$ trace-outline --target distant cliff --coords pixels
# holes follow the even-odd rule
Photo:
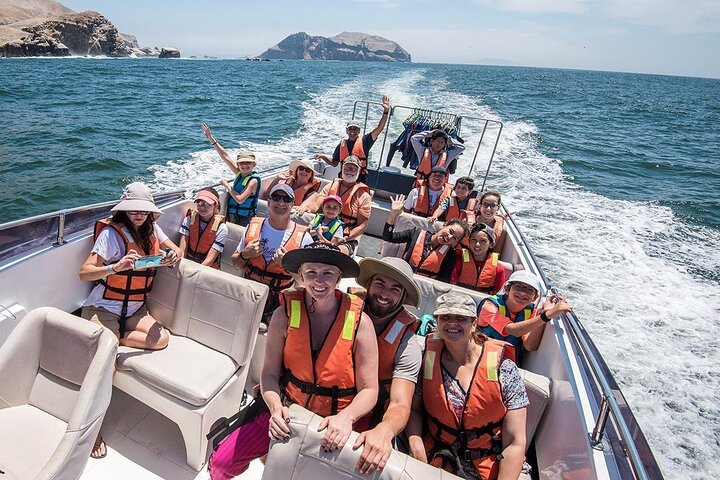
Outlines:
[[[140,48],[135,37],[119,33],[115,26],[105,17],[98,12],[90,11],[77,13],[52,0],[25,0],[21,5],[11,0],[0,0],[0,57],[47,56],[58,56],[81,55],[118,57],[137,56],[159,56],[161,52],[156,48]]]
[[[395,62],[411,62],[411,55],[395,42],[378,36],[357,32],[345,32],[333,37],[311,36],[304,32],[300,32],[289,36],[276,45],[268,49],[257,58],[264,59],[289,59],[322,60],[382,61]]]

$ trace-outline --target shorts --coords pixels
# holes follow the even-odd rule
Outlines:
[[[110,312],[102,307],[86,306],[82,308],[81,315],[82,318],[89,320],[108,329],[119,339],[121,338],[119,329],[120,325],[120,316]],[[133,319],[140,320],[143,316],[148,315],[148,311],[146,305],[143,305],[131,316],[127,320]]]
[[[351,240],[338,244],[338,247],[343,246],[344,246],[349,249],[348,255],[352,257],[355,253],[358,245],[358,240]]]

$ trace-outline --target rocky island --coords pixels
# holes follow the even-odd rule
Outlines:
[[[304,32],[300,32],[289,36],[257,57],[261,59],[289,59],[322,60],[382,61],[391,62],[411,62],[411,55],[397,43],[382,37],[359,32],[344,32],[333,37],[311,36]]]
[[[173,48],[140,48],[135,37],[119,33],[117,29],[106,17],[95,11],[76,12],[53,0],[26,0],[22,2],[16,2],[12,0],[0,0],[0,57],[51,56],[63,56],[78,55],[118,57],[134,56],[138,57],[153,56],[164,58],[180,58],[180,52]]]

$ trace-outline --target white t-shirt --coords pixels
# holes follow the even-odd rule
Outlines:
[[[290,237],[295,228],[295,223],[291,221],[287,229],[283,230],[278,230],[272,227],[267,219],[263,222],[260,234],[260,242],[263,247],[263,257],[268,264],[272,259],[277,249],[284,245]],[[306,231],[301,242],[301,248],[313,242],[312,238]],[[240,252],[245,248],[245,237],[244,235],[235,251]]]
[[[118,233],[113,228],[107,227],[101,231],[90,253],[95,253],[104,259],[106,263],[113,263],[118,261],[126,254],[124,243]],[[98,283],[92,290],[88,298],[84,301],[82,306],[88,306],[101,307],[116,315],[121,315],[122,301],[103,299],[104,287]],[[129,301],[127,309],[127,315],[130,316],[136,312],[143,304],[143,302],[137,301]],[[154,223],[154,232],[160,244],[166,241],[168,238],[157,224],[158,223]],[[123,227],[124,233],[128,239],[132,239],[131,234]]]
[[[228,229],[226,223],[221,223],[218,227],[212,248],[221,253],[223,252],[225,240],[228,234]],[[179,230],[179,233],[184,236],[188,237],[190,232],[190,217],[186,216],[183,221]],[[200,230],[203,231],[209,223],[201,220],[200,225]]]
[[[404,204],[404,208],[409,211],[415,209],[417,202],[419,194],[419,188],[413,188],[409,193],[406,199]],[[430,206],[434,205],[437,200],[443,191],[443,189],[439,190],[434,190],[428,189],[429,201]]]

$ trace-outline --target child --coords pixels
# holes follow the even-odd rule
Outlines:
[[[220,259],[228,232],[224,217],[220,215],[219,196],[218,192],[212,187],[205,187],[197,193],[194,200],[196,210],[188,210],[179,230],[181,234],[180,249],[184,257],[205,265],[220,269]]]
[[[237,168],[235,180],[232,186],[225,180],[219,181],[227,190],[229,194],[227,212],[227,217],[230,222],[243,226],[247,226],[256,213],[256,208],[260,191],[260,187],[261,179],[254,170],[256,163],[255,155],[251,152],[241,151],[237,156]]]
[[[322,213],[317,214],[310,224],[310,232],[313,240],[336,245],[344,241],[344,224],[339,217],[342,207],[342,199],[337,195],[329,195],[323,200],[322,207]]]
[[[465,221],[470,225],[475,224],[475,209],[477,201],[477,192],[473,190],[475,185],[474,180],[470,177],[461,177],[456,182],[454,189],[454,195],[443,200],[431,217],[427,218],[430,225],[439,219],[446,220],[451,220],[457,218]]]

